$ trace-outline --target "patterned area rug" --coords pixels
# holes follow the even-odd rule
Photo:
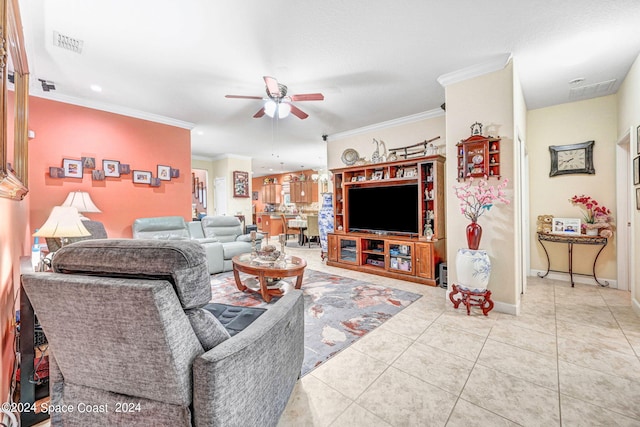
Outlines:
[[[305,308],[305,352],[302,370],[303,376],[383,323],[422,296],[418,294],[394,289],[340,276],[328,274],[306,269],[302,286]],[[268,304],[264,302],[259,294],[240,292],[237,288],[231,271],[213,276],[211,281],[213,295],[212,302],[232,305],[269,308],[277,299]],[[250,277],[241,273],[241,278],[245,279]]]

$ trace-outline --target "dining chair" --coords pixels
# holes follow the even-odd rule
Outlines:
[[[316,242],[320,245],[320,237],[318,219],[318,215],[307,215],[307,227],[304,231],[304,235],[305,235],[309,244],[309,249],[311,246],[311,239],[315,237],[317,238]]]
[[[283,233],[285,234],[285,238],[288,240],[289,236],[294,236],[292,237],[296,238],[299,230],[298,228],[289,227],[288,225],[288,221],[285,215],[280,213],[281,217],[283,226]]]

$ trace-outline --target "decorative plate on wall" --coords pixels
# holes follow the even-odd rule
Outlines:
[[[350,166],[354,164],[359,159],[359,155],[357,151],[351,148],[347,148],[349,149],[344,150],[341,159],[346,165]]]

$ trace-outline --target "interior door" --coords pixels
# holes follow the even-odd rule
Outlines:
[[[215,215],[226,215],[227,211],[227,196],[226,177],[216,177],[214,181],[214,211]]]

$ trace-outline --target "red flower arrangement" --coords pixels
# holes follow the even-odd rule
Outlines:
[[[581,227],[585,229],[602,229],[599,234],[604,237],[610,237],[612,234],[612,226],[613,218],[611,215],[611,211],[603,205],[601,205],[594,199],[589,196],[583,195],[579,196],[575,195],[569,200],[573,205],[581,206],[585,212],[583,213],[585,222]]]

